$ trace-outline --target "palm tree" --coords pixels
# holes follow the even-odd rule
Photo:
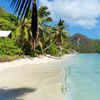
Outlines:
[[[7,1],[11,2],[11,7],[21,20],[24,21],[27,15],[30,8],[32,2],[32,20],[31,24],[32,38],[32,46],[35,51],[35,43],[37,36],[38,22],[37,13],[37,9],[36,0],[9,0]]]
[[[65,29],[69,27],[64,25],[64,20],[60,19],[58,23],[57,22],[57,26],[56,24],[52,29],[52,40],[53,42],[52,43],[56,45],[56,46],[59,51],[59,55],[61,56],[62,54],[68,39],[68,33],[70,33],[66,30]]]
[[[50,11],[47,10],[49,9],[45,6],[41,6],[38,11],[38,17],[39,21],[37,21],[41,24],[44,24],[48,22],[51,22],[52,20],[52,18],[50,16],[51,12],[50,14]]]
[[[38,26],[37,37],[38,37],[36,42],[36,46],[35,46],[37,50],[34,52],[37,52],[39,48],[40,50],[39,52],[43,53],[43,49],[47,47],[45,46],[48,46],[50,39],[50,35],[51,37],[50,31],[51,27],[50,26],[49,27],[47,23],[52,21],[52,18],[50,16],[50,12],[49,12],[47,7],[45,6],[41,6],[38,11]],[[31,40],[30,40],[32,36],[31,27],[31,20],[32,10],[29,10],[29,12],[26,17],[24,21],[25,22],[21,22],[19,19],[16,24],[17,27],[15,31],[14,32],[12,39],[16,40],[18,45],[23,48],[24,48],[27,43],[30,43]]]
[[[56,43],[57,45],[62,47],[64,43],[63,44],[64,40],[64,39],[68,38],[67,37],[68,32],[69,33],[66,29],[65,31],[65,28],[68,28],[68,26],[66,27],[64,24],[64,20],[62,20],[60,19],[58,23],[53,29],[55,36],[54,34],[55,37],[54,38],[56,39]]]
[[[12,35],[12,39],[16,40],[17,43],[22,49],[26,43],[31,41],[32,34],[31,29],[31,19],[29,19],[27,18],[29,17],[25,18],[24,22],[21,22],[19,19],[16,23],[16,29],[13,33]]]
[[[42,40],[42,44],[45,45],[46,41],[48,38],[50,34],[48,33],[50,33],[48,29],[49,27],[47,23],[52,21],[52,18],[50,16],[50,12],[49,12],[47,7],[45,6],[41,6],[38,11],[38,36],[40,39],[41,42]]]

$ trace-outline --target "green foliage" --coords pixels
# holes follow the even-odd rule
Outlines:
[[[68,35],[67,37],[68,31],[65,30],[64,20],[59,20],[58,24],[53,27],[49,26],[48,23],[48,22],[52,22],[52,18],[50,16],[50,12],[49,12],[47,7],[43,6],[39,8],[38,13],[38,37],[36,43],[36,48],[35,52],[32,50],[31,45],[31,40],[32,36],[30,31],[31,29],[31,22],[30,18],[31,18],[30,16],[32,12],[31,13],[31,9],[27,17],[23,23],[20,22],[20,26],[19,24],[16,30],[16,34],[12,35],[15,37],[17,36],[17,40],[19,44],[19,45],[23,50],[25,53],[25,54],[33,56],[36,55],[40,54],[44,54],[48,53],[52,55],[57,55],[55,56],[59,55],[59,50],[60,52],[59,46],[63,47],[61,48],[67,48],[61,53],[66,53],[69,45],[66,45],[68,41],[67,42]],[[53,43],[53,47],[52,45]]]
[[[0,6],[0,15],[5,14],[7,14],[7,11]]]
[[[54,44],[53,43],[47,51],[47,54],[49,54],[53,56],[55,56],[59,55],[59,51],[56,45]]]
[[[4,19],[10,21],[8,22],[13,22],[17,21],[17,17],[14,16],[14,15],[7,13],[3,14],[0,14],[0,17]]]
[[[100,53],[100,40],[94,40],[94,42],[95,52]]]
[[[14,41],[8,38],[3,38],[5,39],[1,38],[0,39],[0,56],[5,55],[13,56],[16,55],[22,55],[23,54],[22,50],[18,47]]]
[[[13,24],[9,22],[9,21],[2,18],[0,18],[0,30],[10,30],[12,25]]]
[[[16,29],[15,21],[16,22],[17,21],[17,17],[11,14],[10,14],[2,8],[0,6],[0,30],[11,30],[12,31]]]
[[[73,42],[75,45],[77,51],[81,53],[100,53],[100,40],[97,40],[89,38],[81,34],[76,34],[72,37],[72,38],[76,37],[74,38],[80,37],[79,45],[78,43],[77,45],[77,40],[73,40]]]
[[[16,43],[23,51],[25,55],[36,56],[39,54],[46,54],[46,53],[50,54],[54,56],[58,56],[69,52],[70,48],[74,48],[73,47],[69,40],[70,40],[68,34],[70,33],[64,29],[67,29],[68,27],[68,26],[66,27],[65,23],[64,25],[64,20],[62,20],[60,19],[58,23],[56,25],[52,26],[51,27],[49,23],[53,23],[53,21],[47,7],[45,6],[43,6],[39,8],[38,13],[38,35],[36,43],[36,49],[37,50],[33,51],[32,46],[32,37],[31,26],[31,22],[32,10],[30,10],[24,22],[20,22],[22,21],[20,20],[17,21],[16,17],[6,12],[1,15],[0,16],[1,17],[0,21],[1,21],[0,25],[0,29],[7,30],[11,30],[12,32],[12,37],[11,37]],[[5,50],[1,50],[2,54],[9,55],[14,55],[18,54],[17,49],[17,47],[15,51],[15,48],[13,44],[11,43],[8,44],[10,45],[7,45]],[[5,45],[7,41],[6,40],[2,40],[2,43],[6,42],[5,43]],[[7,49],[9,48],[10,50]]]

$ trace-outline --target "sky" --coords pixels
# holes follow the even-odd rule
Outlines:
[[[100,0],[42,0],[40,1],[38,0],[38,4],[41,5],[46,5],[51,13],[52,18],[53,17],[55,24],[61,17],[64,21],[65,19],[65,24],[70,26],[69,29],[71,33],[71,34],[80,33],[81,33],[91,38],[98,39],[100,39]],[[12,13],[12,11],[10,7],[8,2],[5,0],[0,0],[0,6],[4,7],[7,10]]]

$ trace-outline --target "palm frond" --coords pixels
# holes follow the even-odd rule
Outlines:
[[[31,2],[31,0],[8,0],[10,3],[11,8],[13,9],[14,13],[18,15],[19,18],[21,18],[21,20],[24,20],[27,15],[28,12],[30,8]]]

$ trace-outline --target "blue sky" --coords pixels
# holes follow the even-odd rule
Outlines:
[[[61,18],[65,20],[66,24],[68,24],[70,26],[69,29],[71,32],[71,34],[80,33],[81,33],[91,38],[100,39],[100,0],[41,0],[40,3],[40,5],[46,5],[49,9],[51,13],[51,15],[54,19],[55,23],[56,22]],[[4,8],[10,12],[12,12],[8,3],[6,0],[0,0],[0,6],[4,7]]]

